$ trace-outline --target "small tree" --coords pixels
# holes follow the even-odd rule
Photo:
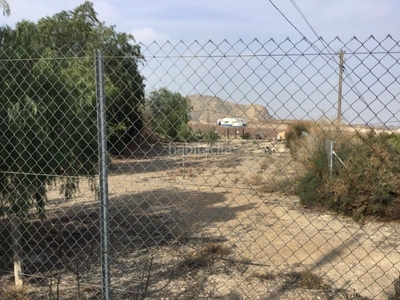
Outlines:
[[[159,90],[151,92],[149,99],[149,104],[151,112],[152,126],[155,132],[169,137],[175,141],[185,141],[190,138],[192,133],[188,125],[190,118],[190,114],[191,108],[189,99],[176,92],[172,92],[165,88],[160,88]]]
[[[220,138],[220,137],[215,127],[213,127],[206,132],[206,137],[207,141],[211,146],[215,145],[215,144]]]
[[[71,197],[78,186],[78,176],[87,176],[91,179],[96,172],[97,148],[96,82],[94,68],[94,49],[103,49],[105,60],[105,83],[108,102],[107,115],[110,135],[109,142],[112,148],[117,148],[118,143],[124,143],[141,129],[142,123],[139,108],[144,101],[144,92],[143,78],[138,71],[138,65],[141,59],[140,47],[132,43],[133,36],[115,32],[114,27],[107,27],[98,20],[92,3],[86,2],[72,11],[63,11],[51,17],[43,18],[36,23],[27,21],[18,22],[14,28],[6,26],[0,28],[0,215],[6,215],[15,220],[14,232],[19,231],[19,222],[30,208],[36,207],[39,217],[45,217],[46,187],[61,178],[66,178],[60,187],[66,199]],[[8,12],[7,2],[0,0],[0,5]],[[123,127],[122,131],[112,130]]]

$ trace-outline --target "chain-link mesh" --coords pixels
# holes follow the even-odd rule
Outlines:
[[[103,66],[96,64],[95,48],[63,45],[50,51],[36,45],[2,48],[0,52],[0,184],[1,258],[0,265],[3,297],[13,294],[10,285],[24,283],[26,299],[157,299],[194,298],[243,299],[397,299],[400,295],[399,241],[400,197],[399,43],[389,36],[385,39],[314,41],[261,41],[168,43],[144,45],[119,44],[101,49]],[[101,127],[97,108],[105,103],[106,128]],[[100,133],[106,134],[107,154],[101,147]]]

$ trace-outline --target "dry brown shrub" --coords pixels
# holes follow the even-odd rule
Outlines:
[[[268,169],[269,166],[274,162],[274,158],[271,156],[267,156],[267,157],[263,159],[260,163],[260,167],[263,171]]]
[[[192,251],[186,254],[183,260],[178,264],[177,269],[181,271],[186,270],[192,270],[204,268],[209,267],[213,262],[214,258],[219,257],[226,256],[231,253],[231,248],[225,245],[220,244],[216,243],[206,243],[197,251]]]
[[[231,252],[231,248],[225,245],[216,243],[208,243],[204,245],[203,245],[199,252],[208,255],[226,256],[229,255]]]
[[[30,299],[27,292],[27,288],[25,287],[19,287],[8,285],[2,285],[4,286],[0,286],[0,299],[5,300],[28,300]]]
[[[388,299],[391,300],[400,300],[400,277],[399,277],[393,282],[394,288],[394,294],[390,295],[389,295]]]
[[[309,155],[304,155],[301,160],[307,171],[305,175],[301,180],[299,186],[299,194],[302,204],[311,207],[323,207],[337,211],[353,217],[356,221],[362,221],[368,217],[398,219],[400,215],[400,154],[400,137],[384,133],[376,134],[372,132],[360,134],[348,129],[328,124],[316,124],[311,141],[296,153],[308,151]],[[328,168],[329,162],[328,149],[330,141],[334,141],[333,147],[336,154],[333,158],[333,169]]]
[[[282,177],[272,177],[266,182],[262,184],[260,188],[260,192],[269,193],[273,193],[277,192],[282,193],[286,195],[296,195],[297,193],[297,187],[299,183],[301,178],[301,174],[294,174],[294,175]]]
[[[260,174],[253,174],[255,175],[251,175],[251,176],[244,179],[244,183],[248,185],[257,186],[262,184],[263,180],[263,176]]]
[[[309,271],[303,271],[301,272],[292,272],[285,275],[287,276],[289,281],[297,286],[297,287],[310,290],[324,290],[329,288],[329,287],[324,281],[322,277],[315,274]]]

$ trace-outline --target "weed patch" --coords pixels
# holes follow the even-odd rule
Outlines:
[[[301,145],[297,143],[297,150],[291,153],[299,160],[298,153],[303,153],[301,161],[306,171],[300,180],[297,190],[301,203],[305,206],[311,208],[326,208],[352,217],[357,221],[362,221],[369,217],[389,219],[400,219],[400,136],[393,134],[361,134],[342,131],[338,128],[325,126],[308,130],[314,134],[305,142],[304,137],[298,136],[292,139],[289,147],[294,147],[294,143],[301,141]],[[333,145],[334,151],[331,156],[329,148]]]
[[[276,279],[276,277],[272,272],[268,272],[268,271],[264,273],[254,273],[252,276],[261,280],[268,280],[272,281]]]
[[[399,277],[394,281],[393,286],[394,284],[394,293],[392,294],[387,298],[390,300],[400,300],[400,277]]]
[[[4,286],[0,286],[0,299],[5,300],[28,300],[30,299],[28,295],[27,290],[25,287],[17,287],[13,286],[3,285]]]
[[[261,185],[263,178],[261,174],[255,174],[249,177],[244,179],[245,184],[255,186]]]
[[[328,286],[324,281],[322,277],[315,274],[309,271],[303,271],[301,272],[293,272],[286,274],[287,280],[291,283],[296,285],[297,287],[310,290],[324,290],[328,288]]]
[[[181,271],[189,271],[201,269],[209,267],[213,264],[214,258],[219,256],[220,257],[230,255],[231,249],[227,246],[216,243],[207,243],[201,247],[198,251],[194,251],[189,253],[185,255],[182,261],[180,261],[176,269]]]

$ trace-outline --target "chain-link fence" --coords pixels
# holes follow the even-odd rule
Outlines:
[[[0,50],[0,147],[1,297],[26,299],[191,299],[195,298],[228,299],[396,299],[400,296],[399,243],[400,195],[399,42],[391,38],[342,41],[307,40],[215,42],[173,42],[133,45],[120,38],[103,39],[99,45],[44,45],[21,40]],[[12,289],[13,282],[25,288]]]

